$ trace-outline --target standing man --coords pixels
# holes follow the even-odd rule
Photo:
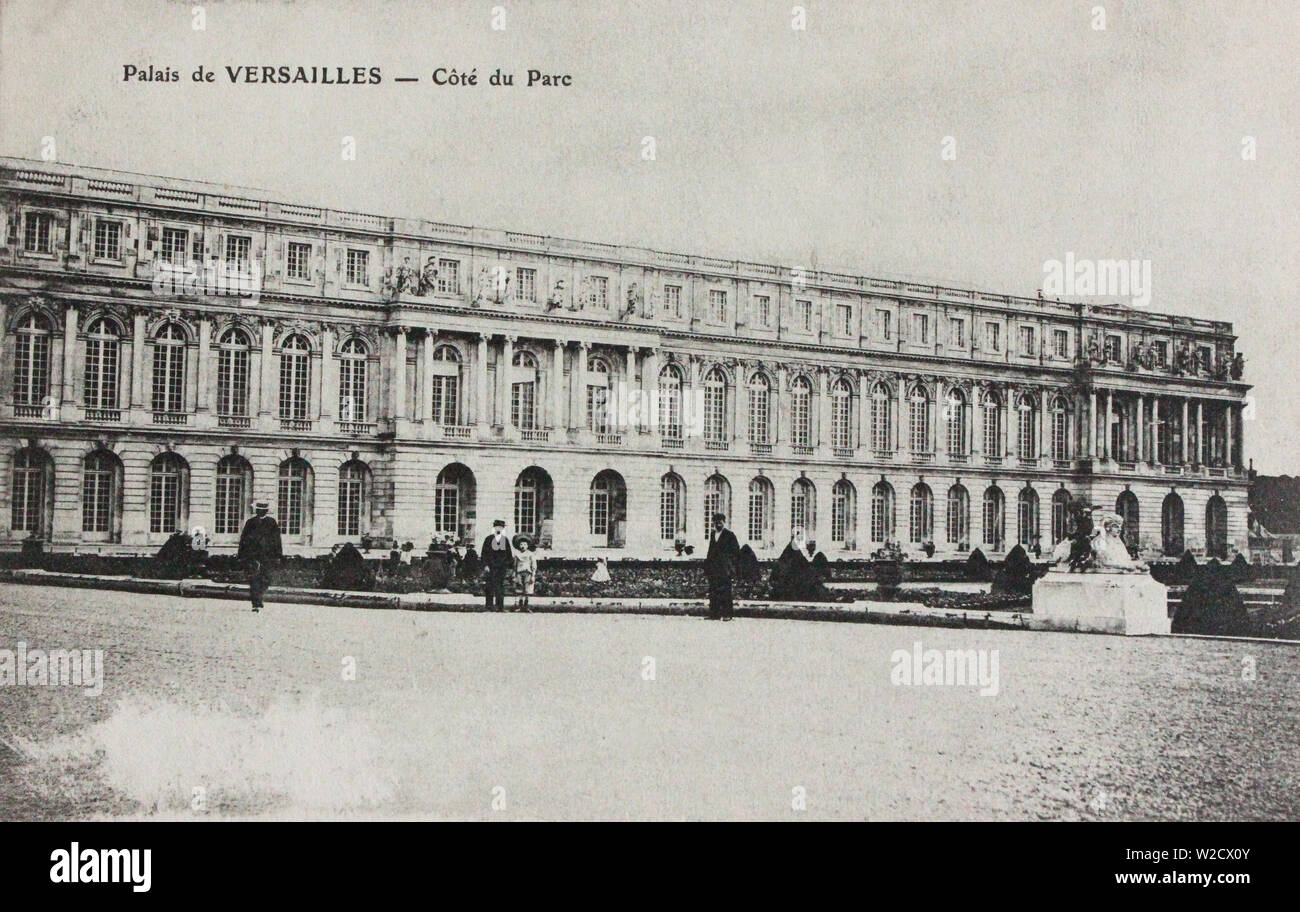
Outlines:
[[[485,594],[487,610],[504,610],[504,586],[506,577],[514,568],[514,555],[510,541],[504,533],[505,521],[498,519],[493,522],[493,533],[484,540],[481,552],[481,558],[487,570]]]
[[[258,612],[263,605],[263,598],[271,583],[271,575],[274,564],[282,558],[281,535],[277,521],[268,515],[268,502],[259,501],[254,504],[255,515],[246,522],[241,533],[237,558],[249,569],[249,588],[253,611]]]
[[[734,533],[725,527],[726,516],[718,511],[712,518],[713,527],[704,564],[709,590],[709,619],[731,620],[733,616],[733,600],[732,581],[737,569],[740,551],[738,541]]]

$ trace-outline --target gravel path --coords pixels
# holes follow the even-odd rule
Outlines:
[[[675,617],[422,613],[271,604],[260,616],[231,601],[0,585],[0,647],[104,649],[106,680],[102,697],[89,697],[72,687],[0,686],[0,819],[136,815],[191,816],[657,819],[1300,819],[1300,656],[1294,645],[741,619],[729,625]],[[918,642],[927,649],[998,650],[999,693],[982,697],[977,686],[894,686],[891,655]]]

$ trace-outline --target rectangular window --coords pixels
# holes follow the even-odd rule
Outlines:
[[[1035,354],[1035,331],[1034,327],[1026,326],[1020,326],[1020,354],[1023,356],[1031,356]]]
[[[1121,359],[1121,351],[1122,341],[1120,336],[1116,335],[1107,335],[1104,344],[1104,353],[1106,361],[1111,362],[1119,362]]]
[[[440,259],[437,283],[437,292],[444,294],[459,294],[459,260]]]
[[[458,421],[458,377],[449,375],[434,375],[432,379],[431,401],[432,415],[434,423],[442,425],[456,425]]]
[[[754,299],[755,321],[757,326],[766,327],[770,326],[771,318],[771,304],[770,297],[766,296],[756,296]]]
[[[951,343],[952,347],[965,348],[965,324],[963,319],[953,318],[950,322]]]
[[[183,266],[188,259],[189,233],[186,229],[163,227],[161,241],[161,257],[162,261],[175,266]]]
[[[95,223],[94,240],[94,259],[118,260],[121,256],[121,222],[97,219]]]
[[[877,327],[881,340],[886,341],[890,341],[892,337],[892,314],[889,310],[877,309]]]
[[[302,534],[305,498],[305,477],[299,469],[282,470],[278,480],[278,519],[283,535],[297,535]]]
[[[1154,355],[1155,364],[1162,368],[1168,366],[1168,343],[1164,341],[1157,341],[1151,344]]]
[[[797,324],[802,331],[811,332],[813,328],[812,309],[812,302],[809,300],[796,300],[795,305],[795,311]]]
[[[516,268],[516,298],[521,301],[531,303],[536,303],[536,268]]]
[[[1211,365],[1211,351],[1209,347],[1203,346],[1197,347],[1197,361],[1199,372],[1209,372]]]
[[[354,285],[368,285],[368,251],[349,248],[346,254],[346,283]]]
[[[286,266],[286,274],[289,279],[305,280],[309,279],[309,264],[312,246],[308,243],[290,242],[287,249]]]
[[[609,434],[608,393],[608,388],[604,386],[587,385],[587,419],[588,429],[598,434]]]
[[[180,504],[180,475],[175,472],[154,472],[151,476],[150,521],[150,533],[168,533],[176,531],[179,524]]]
[[[726,292],[721,290],[709,290],[709,311],[711,323],[725,323],[727,319],[726,298]]]
[[[836,317],[837,329],[840,335],[847,336],[852,335],[853,329],[852,309],[851,305],[845,304],[838,304],[836,307]]]
[[[608,309],[609,304],[608,295],[608,278],[603,276],[593,276],[590,278],[591,286],[591,292],[590,303],[594,308],[601,309]]]
[[[24,250],[28,252],[49,254],[53,252],[52,243],[53,226],[54,220],[53,214],[42,212],[30,212],[25,214],[24,237]]]
[[[664,311],[669,315],[675,317],[681,317],[681,286],[673,285],[666,285],[664,289]]]
[[[251,256],[251,237],[239,235],[226,235],[226,254],[225,258],[227,266],[243,271],[247,269]]]
[[[929,323],[927,314],[913,314],[913,326],[914,342],[922,344],[929,344]]]
[[[993,322],[987,322],[985,325],[985,334],[987,347],[990,352],[1000,352],[1000,325]]]
[[[1053,331],[1053,350],[1056,357],[1062,359],[1069,359],[1069,334],[1067,330],[1061,329],[1057,329]]]

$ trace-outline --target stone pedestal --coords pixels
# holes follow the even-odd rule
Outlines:
[[[1144,573],[1095,572],[1077,573],[1054,571],[1035,582],[1032,594],[1033,626],[1045,629],[1072,630],[1130,635],[1170,634],[1167,602],[1167,587]]]

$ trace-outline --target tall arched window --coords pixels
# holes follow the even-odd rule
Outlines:
[[[588,363],[586,383],[586,400],[587,426],[590,431],[599,434],[609,434],[609,396],[610,374],[609,365],[601,358],[591,358]]]
[[[15,342],[13,395],[15,405],[42,405],[49,394],[50,366],[50,339],[51,333],[48,321],[41,315],[34,312],[28,314],[18,326],[15,332]]]
[[[339,472],[338,499],[338,534],[343,537],[358,537],[369,532],[370,508],[370,472],[366,464],[358,460],[350,460],[341,466]]]
[[[1051,455],[1054,460],[1066,460],[1070,459],[1069,444],[1069,435],[1070,413],[1067,400],[1062,396],[1057,396],[1053,401],[1051,413]]]
[[[933,539],[933,496],[930,487],[923,482],[915,484],[911,491],[909,515],[909,542],[917,544],[921,544]]]
[[[248,335],[239,327],[230,327],[220,335],[217,345],[217,415],[231,417],[244,417],[248,416],[250,344]]]
[[[967,431],[966,427],[967,403],[965,392],[959,389],[952,389],[948,394],[946,402],[947,413],[946,417],[947,433],[947,451],[949,455],[958,456],[967,456]]]
[[[751,443],[764,445],[771,443],[770,426],[770,414],[771,392],[770,385],[766,377],[759,372],[751,377],[748,387],[749,401],[748,426],[748,438]]]
[[[874,485],[872,491],[872,511],[871,515],[872,531],[872,540],[876,542],[890,542],[894,541],[895,529],[894,492],[892,486],[882,480]]]
[[[626,517],[626,490],[623,478],[618,472],[606,469],[596,475],[591,484],[589,504],[589,534],[606,537],[606,545],[612,547],[623,547],[623,528]]]
[[[1020,459],[1032,460],[1037,458],[1038,409],[1035,399],[1027,394],[1021,394],[1016,400],[1017,418],[1017,452]]]
[[[514,354],[512,366],[513,370],[511,386],[511,423],[516,427],[522,429],[535,429],[537,425],[536,393],[537,385],[537,363],[535,357],[527,351],[519,351]]]
[[[224,457],[217,463],[213,535],[232,535],[239,534],[248,515],[252,492],[252,469],[247,460],[237,455],[232,454]]]
[[[449,345],[439,345],[434,352],[434,366],[431,391],[431,416],[434,423],[439,425],[452,426],[459,424],[459,406],[461,359],[456,347]],[[459,532],[455,528],[443,531]]]
[[[154,338],[152,376],[152,411],[157,412],[177,413],[185,411],[186,341],[183,329],[175,323],[168,323],[159,329]]]
[[[726,377],[720,369],[715,367],[707,373],[704,379],[704,438],[709,441],[726,441],[727,404],[727,390]]]
[[[913,389],[909,399],[910,409],[910,445],[913,453],[927,453],[931,451],[930,442],[931,404],[929,395],[925,388],[918,385]]]
[[[309,416],[311,353],[309,341],[299,333],[288,337],[281,346],[280,369],[280,400],[279,417],[286,420],[307,420]]]
[[[832,487],[831,537],[832,543],[850,547],[856,545],[856,492],[854,486],[846,479],[842,478]]]
[[[983,428],[984,455],[989,458],[1000,458],[1004,455],[1003,450],[1003,410],[1000,396],[996,392],[988,391],[984,397],[983,408],[984,417]]]
[[[811,446],[811,407],[812,387],[810,381],[805,376],[796,376],[791,383],[790,420],[791,443],[795,446]]]
[[[839,379],[832,389],[832,411],[831,440],[833,448],[842,450],[853,448],[853,406],[852,387],[846,379]]]
[[[1119,494],[1116,504],[1116,511],[1123,520],[1122,539],[1129,548],[1136,548],[1139,543],[1140,524],[1139,519],[1139,506],[1137,496],[1130,490],[1124,490]]]
[[[772,524],[773,489],[770,481],[763,477],[756,477],[749,483],[748,518],[748,540],[752,542],[765,543],[771,538]]]
[[[1017,516],[1018,522],[1018,543],[1026,549],[1031,549],[1038,541],[1040,536],[1039,523],[1039,498],[1036,492],[1032,487],[1027,486],[1019,492]]]
[[[84,404],[87,409],[118,409],[120,335],[115,324],[108,320],[100,318],[90,323],[86,331],[85,345]]]
[[[52,463],[47,454],[36,448],[29,447],[15,452],[12,469],[11,506],[11,528],[13,532],[26,532],[32,537],[47,537],[50,531],[48,515],[53,477]]]
[[[1185,551],[1184,532],[1184,506],[1182,498],[1175,492],[1171,491],[1164,499],[1162,506],[1162,543],[1163,551],[1166,556],[1177,557]]]
[[[1064,488],[1058,488],[1052,498],[1051,528],[1052,542],[1054,546],[1069,536],[1069,511],[1072,498],[1068,491]]]
[[[312,477],[310,468],[306,461],[298,457],[293,457],[282,462],[279,469],[277,507],[279,525],[283,535],[302,535],[310,532],[312,499],[311,484]]]
[[[83,464],[82,510],[82,530],[84,539],[103,541],[115,539],[119,531],[121,484],[121,462],[114,454],[106,450],[97,450],[86,457]]]
[[[815,536],[816,510],[816,492],[813,483],[806,478],[801,477],[794,481],[791,488],[791,530],[802,528],[809,538]]]
[[[667,473],[661,477],[660,506],[660,524],[661,540],[674,541],[679,534],[684,536],[686,528],[685,503],[685,485],[681,478],[673,473]]]
[[[665,440],[681,440],[683,435],[682,420],[682,378],[681,369],[675,364],[668,364],[661,369],[658,380],[659,386],[659,416],[660,434]]]
[[[891,450],[892,400],[890,390],[883,382],[877,382],[872,390],[871,422],[872,448],[877,452],[886,452]]]
[[[969,546],[970,538],[970,512],[969,495],[965,487],[959,483],[950,487],[947,497],[947,540],[949,544],[958,545],[961,550]]]
[[[726,522],[729,527],[731,520],[731,491],[729,483],[722,475],[715,474],[706,479],[704,487],[704,515],[708,528],[712,529],[712,518],[715,513],[721,512],[727,517]]]
[[[1228,547],[1227,512],[1226,503],[1221,496],[1216,493],[1211,496],[1207,503],[1206,512],[1206,550],[1210,556],[1226,560]]]
[[[522,471],[515,481],[514,502],[514,527],[517,533],[536,539],[542,534],[543,522],[550,519],[552,514],[552,482],[550,476],[539,467],[533,466]],[[608,506],[606,502],[606,511],[608,516]]]
[[[983,497],[983,512],[984,544],[996,551],[1002,550],[1005,542],[1005,499],[1002,491],[997,486],[991,486],[985,490]]]
[[[188,466],[178,454],[168,452],[158,455],[151,464],[149,510],[150,532],[156,534],[169,534],[184,530],[188,513],[188,491],[189,473]]]
[[[344,342],[340,349],[339,360],[338,421],[365,423],[368,415],[367,386],[369,352],[362,339],[350,338]],[[439,380],[445,381],[446,377],[435,377],[434,387],[439,387]]]
[[[462,525],[475,505],[476,481],[471,471],[462,464],[454,463],[443,467],[436,479],[434,489],[434,531],[441,535],[455,535],[459,540],[462,536]]]

